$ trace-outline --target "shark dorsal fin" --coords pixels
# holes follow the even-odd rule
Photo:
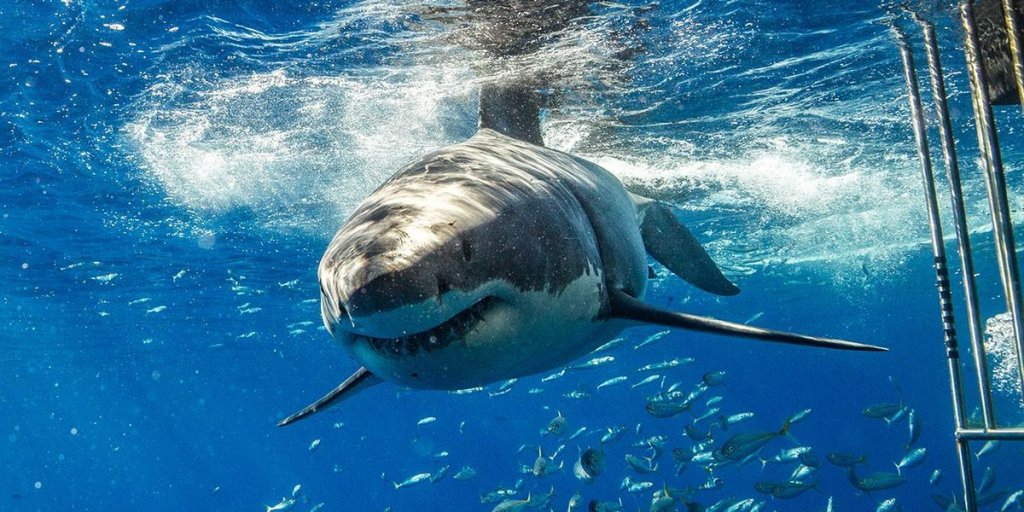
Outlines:
[[[514,84],[485,84],[481,86],[478,128],[491,129],[510,137],[540,146],[544,145],[540,129],[540,96],[538,92],[526,84],[512,83]]]

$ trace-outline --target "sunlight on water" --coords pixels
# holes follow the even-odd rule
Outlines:
[[[876,272],[894,271],[902,264],[905,252],[926,241],[916,204],[907,200],[917,194],[920,186],[915,175],[892,176],[862,163],[840,168],[828,164],[846,144],[842,141],[797,144],[780,137],[749,153],[739,152],[731,159],[704,160],[679,154],[656,155],[629,159],[607,156],[590,156],[596,161],[618,175],[623,181],[677,202],[687,212],[684,217],[700,217],[724,211],[735,212],[730,223],[715,217],[717,228],[707,244],[719,261],[732,266],[754,266],[821,263],[837,274],[854,270],[859,276],[864,262],[870,262]]]
[[[602,83],[605,92],[614,95],[641,94],[639,111],[624,102],[590,106],[573,119],[576,106],[556,105],[543,132],[549,146],[593,159],[642,192],[678,203],[715,258],[732,272],[746,274],[798,264],[835,276],[899,273],[907,254],[928,243],[917,164],[912,152],[890,154],[886,134],[855,136],[829,123],[854,121],[864,126],[890,126],[901,113],[891,98],[882,109],[871,106],[879,100],[871,95],[841,102],[798,87],[782,90],[768,82],[761,95],[738,105],[722,119],[701,119],[692,127],[652,127],[622,136],[606,128],[608,116],[642,114],[671,104],[675,88],[706,76],[677,74],[670,82],[630,90],[611,56],[617,51],[616,16],[608,16],[541,52],[497,62],[471,50],[452,50],[445,31],[433,26],[420,32],[370,33],[371,43],[402,48],[399,56],[334,75],[299,75],[286,65],[268,72],[224,77],[193,64],[159,78],[143,96],[133,121],[124,130],[144,162],[143,168],[170,200],[191,210],[197,218],[241,208],[253,211],[260,227],[329,235],[366,195],[403,165],[432,150],[465,139],[476,124],[476,85],[516,69],[579,92],[585,83]],[[704,68],[731,61],[751,37],[729,21],[704,21],[684,10],[671,20],[663,46],[651,48],[634,71]],[[341,29],[369,19],[383,26],[399,25],[404,15],[402,6],[358,4],[311,31],[270,35],[217,20],[216,37],[259,47],[271,41],[293,55],[310,51]],[[833,59],[833,49],[721,78],[782,73],[784,80],[793,80]],[[982,231],[988,225],[985,208],[975,208],[971,228]],[[856,53],[845,47],[843,54],[856,69]],[[585,94],[572,100],[587,104],[596,98]],[[868,41],[860,51],[879,45]],[[708,133],[705,123],[720,131]]]
[[[267,225],[318,232],[333,230],[335,222],[323,227],[308,209],[327,206],[339,215],[347,213],[393,171],[417,156],[458,140],[447,128],[473,116],[471,111],[461,109],[473,92],[460,70],[425,67],[398,70],[370,77],[291,77],[283,70],[223,81],[200,93],[196,101],[177,105],[165,89],[189,86],[164,83],[153,88],[148,106],[126,130],[145,162],[145,168],[172,200],[201,214],[243,207],[252,209]]]

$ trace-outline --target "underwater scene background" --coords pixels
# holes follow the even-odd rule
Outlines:
[[[506,500],[528,500],[526,508],[566,510],[577,492],[580,510],[649,510],[655,491],[717,510],[874,510],[893,497],[903,510],[948,509],[960,485],[952,435],[954,425],[924,206],[900,63],[883,8],[872,2],[663,1],[658,5],[601,3],[556,43],[514,59],[493,59],[464,41],[474,28],[402,2],[100,1],[61,0],[0,4],[0,155],[0,251],[0,510],[491,510]],[[758,343],[650,327],[627,330],[621,345],[593,356],[615,359],[460,393],[406,390],[383,384],[296,425],[280,430],[275,423],[329,389],[358,366],[323,332],[315,267],[331,236],[361,199],[406,162],[474,133],[478,86],[526,70],[543,79],[548,100],[542,126],[547,145],[594,160],[637,189],[679,205],[686,223],[743,293],[723,299],[698,291],[656,265],[649,303],[754,325],[885,345],[889,353],[836,352]],[[978,268],[983,320],[1004,312],[957,28],[939,16]],[[986,510],[1020,510],[1022,446],[1009,443],[973,447]],[[989,341],[1000,425],[1021,425],[1024,415],[1005,321],[992,320]],[[1019,110],[1000,106],[998,117],[1015,216],[1021,207]],[[699,459],[740,433],[770,434],[754,457],[713,468]],[[648,400],[672,387],[700,394],[689,411],[664,419],[647,413]],[[586,448],[603,449],[602,470],[589,484],[575,477],[573,466]],[[890,488],[873,490],[857,479],[886,472],[918,448]],[[967,370],[968,411],[975,409],[975,385]],[[796,490],[771,487],[792,478],[806,485]],[[854,473],[834,461],[853,457]],[[397,485],[424,472],[419,484]]]

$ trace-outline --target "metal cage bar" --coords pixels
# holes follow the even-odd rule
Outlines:
[[[943,326],[943,331],[956,426],[954,434],[960,466],[966,512],[976,512],[978,507],[969,442],[975,441],[1024,441],[1024,428],[999,428],[993,403],[987,358],[981,332],[982,328],[967,215],[938,45],[933,23],[911,11],[912,19],[921,27],[947,179],[949,183],[954,227],[962,274],[965,303],[982,415],[982,424],[969,423],[966,417],[961,362],[958,346],[945,249],[926,123],[912,47],[896,22],[893,27],[904,70],[909,99],[910,115],[923,181]],[[991,103],[972,0],[962,0],[958,4],[972,105],[995,244],[996,260],[1007,309],[1012,314],[1013,346],[1024,400],[1024,315],[1016,248],[1000,145]],[[1022,105],[1024,105],[1024,67],[1015,6],[1016,0],[991,0],[1001,2],[1013,64],[1013,77]]]
[[[1002,0],[1005,20],[1004,20],[1007,30],[1015,81],[1021,106],[1024,110],[1024,55],[1022,55],[1022,49],[1019,32],[1019,21],[1016,9],[1016,0]]]
[[[995,428],[996,422],[992,404],[992,398],[986,353],[983,342],[972,252],[961,179],[953,135],[940,57],[933,24],[921,18],[915,18],[921,28],[928,61],[928,68],[935,106],[943,156],[950,193],[951,204],[961,266],[961,272],[972,348],[978,385],[983,422],[986,429]],[[958,421],[958,425],[963,428],[964,424]]]
[[[959,355],[943,236],[925,123],[912,51],[903,34],[898,28],[894,27],[904,70],[904,76],[908,90],[912,124],[919,158],[921,162],[922,180],[924,187],[941,313],[955,419],[958,431],[966,427]],[[977,511],[970,451],[968,439],[957,437],[956,442],[963,487],[964,502],[967,512]]]
[[[1024,389],[1024,360],[1020,357],[1024,349],[1024,319],[1022,315],[1021,292],[1012,221],[1010,215],[1005,177],[997,132],[988,91],[988,84],[982,60],[974,16],[973,2],[969,0],[961,3],[960,8],[971,87],[976,113],[976,125],[985,166],[989,202],[993,223],[993,228],[1005,297],[1012,320],[1017,360],[1021,385]]]

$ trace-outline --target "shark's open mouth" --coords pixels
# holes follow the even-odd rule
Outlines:
[[[383,356],[390,358],[401,358],[415,356],[421,352],[429,353],[446,347],[455,341],[461,338],[483,320],[483,312],[500,299],[488,296],[441,324],[431,329],[414,334],[396,338],[380,338],[354,334],[350,334],[354,341],[366,341],[373,350]]]

